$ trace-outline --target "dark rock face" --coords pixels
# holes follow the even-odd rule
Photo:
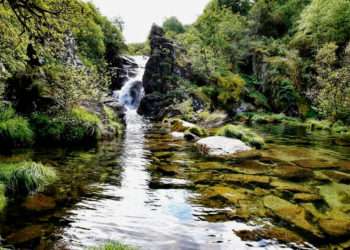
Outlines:
[[[116,56],[115,58],[111,59],[109,70],[110,70],[112,79],[111,80],[111,84],[110,88],[113,90],[117,90],[121,89],[125,81],[129,79],[129,77],[131,77],[136,73],[135,70],[136,69],[138,65],[131,59],[127,57],[123,56]]]
[[[146,65],[145,73],[143,79],[145,93],[148,94],[155,92],[165,93],[176,88],[176,59],[175,46],[173,42],[164,37],[164,31],[158,26],[154,25],[151,30],[150,36],[149,37],[151,49],[151,55],[149,60]]]
[[[150,58],[146,65],[145,73],[143,79],[143,83],[145,95],[140,104],[138,111],[138,113],[156,120],[162,119],[166,115],[171,116],[175,115],[179,112],[172,108],[174,104],[185,99],[189,95],[183,91],[179,91],[178,86],[179,79],[184,78],[184,69],[177,64],[177,58],[176,54],[177,48],[175,44],[164,36],[164,31],[158,26],[154,25],[151,30],[150,36],[149,37],[151,49],[151,53]]]

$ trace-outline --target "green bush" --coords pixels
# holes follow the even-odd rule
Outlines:
[[[82,108],[78,107],[79,108],[73,108],[71,112],[67,112],[58,114],[54,116],[49,116],[45,114],[40,113],[36,113],[32,115],[31,123],[33,128],[35,132],[38,143],[47,144],[47,143],[54,144],[65,144],[74,145],[83,142],[95,143],[99,138],[101,133],[99,126],[101,123],[100,119],[94,114],[91,113]]]
[[[258,149],[265,147],[265,142],[263,138],[254,132],[250,129],[239,125],[227,125],[223,127],[222,127],[217,131],[216,135],[218,136],[222,136],[234,138],[241,140],[246,143]]]
[[[0,179],[6,186],[7,192],[10,194],[23,194],[25,195],[32,192],[42,191],[46,186],[53,183],[57,178],[55,170],[51,168],[40,163],[30,162],[22,162],[18,163],[6,163],[0,165]]]
[[[203,128],[196,126],[194,127],[192,127],[186,130],[185,133],[190,133],[195,135],[199,137],[204,137],[208,136],[208,132]]]
[[[90,250],[136,250],[136,248],[130,246],[117,242],[109,242],[104,245],[99,247],[94,247],[88,249]]]
[[[33,141],[33,132],[30,127],[28,121],[24,118],[16,115],[14,110],[10,106],[0,105],[0,147],[6,149],[21,146],[25,146],[31,144]]]

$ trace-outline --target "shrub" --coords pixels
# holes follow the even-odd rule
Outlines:
[[[88,249],[90,250],[136,250],[136,248],[130,246],[117,242],[109,242],[104,245],[99,247],[94,247]]]
[[[324,120],[320,121],[322,120],[311,119],[308,119],[306,122],[307,129],[308,128],[312,130],[331,130],[331,127],[332,125],[330,121]]]
[[[198,114],[199,122],[206,125],[213,125],[224,122],[227,118],[227,114],[223,111],[216,111],[214,112],[204,111]]]
[[[55,170],[51,168],[40,163],[30,162],[22,162],[18,163],[9,163],[0,165],[0,180],[6,184],[6,188],[8,193],[13,194],[27,194],[33,192],[41,191],[48,185],[54,182],[57,178]]]
[[[114,111],[110,107],[104,106],[104,111],[107,117],[107,123],[109,123],[111,127],[112,126],[115,131],[115,135],[118,136],[122,134],[123,132],[123,126],[120,120],[116,115]]]
[[[95,114],[94,114],[86,110],[85,108],[81,107],[74,107],[71,112],[74,117],[80,121],[95,125],[97,125],[102,122],[100,120]]]
[[[60,113],[51,117],[46,114],[36,113],[32,115],[31,123],[34,130],[39,143],[46,144],[46,143],[63,144],[75,145],[82,142],[95,143],[99,139],[101,132],[99,127],[102,122],[96,115],[89,112],[83,108],[79,107],[74,107],[71,112]]]
[[[242,141],[247,143],[252,146],[259,149],[265,147],[265,142],[263,138],[254,132],[250,129],[242,126],[236,125],[226,125],[218,130],[216,134],[216,135],[220,136],[224,136],[238,139],[242,140]]]
[[[4,104],[0,104],[0,148],[5,149],[16,147],[30,145],[33,141],[33,132],[30,127],[28,121],[24,118],[16,115],[15,110],[9,105]]]
[[[203,128],[197,126],[193,126],[195,127],[192,127],[186,130],[185,133],[190,133],[195,135],[199,137],[204,137],[208,136],[208,132]]]

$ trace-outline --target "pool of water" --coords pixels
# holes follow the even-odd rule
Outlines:
[[[172,138],[167,130],[142,118],[133,111],[128,111],[127,116],[127,127],[124,137],[118,141],[100,144],[97,148],[83,150],[43,149],[19,152],[2,160],[34,159],[53,166],[59,172],[60,180],[42,194],[36,195],[37,201],[33,207],[25,200],[10,201],[0,220],[0,233],[3,245],[17,249],[83,249],[102,244],[109,240],[116,240],[147,249],[312,249],[318,247],[338,246],[350,240],[345,235],[336,240],[320,228],[316,213],[331,219],[346,220],[350,210],[350,201],[344,196],[350,185],[349,148],[332,145],[332,139],[323,134],[308,134],[303,131],[276,126],[260,127],[255,128],[267,138],[268,146],[262,153],[260,158],[241,161],[221,161],[204,158],[198,154],[192,143]],[[286,200],[291,211],[306,211],[306,221],[291,223],[280,208],[267,202],[273,200],[278,203],[279,199]],[[299,172],[301,167],[305,169],[305,176]],[[301,193],[305,195],[298,199],[294,196]],[[337,195],[344,195],[337,201]]]

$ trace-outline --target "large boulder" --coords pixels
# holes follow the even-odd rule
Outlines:
[[[155,92],[165,93],[172,90],[176,87],[176,79],[174,79],[176,63],[175,49],[175,45],[169,39],[165,38],[164,32],[162,28],[154,24],[149,37],[151,49],[151,55],[149,60],[146,65],[145,73],[143,79],[145,93],[148,94]]]
[[[244,152],[252,150],[252,148],[248,146],[240,140],[236,139],[229,138],[221,136],[215,136],[211,137],[208,137],[200,140],[196,143],[198,148],[200,152],[201,153],[208,156],[221,157],[225,157],[232,156],[238,153]]]

